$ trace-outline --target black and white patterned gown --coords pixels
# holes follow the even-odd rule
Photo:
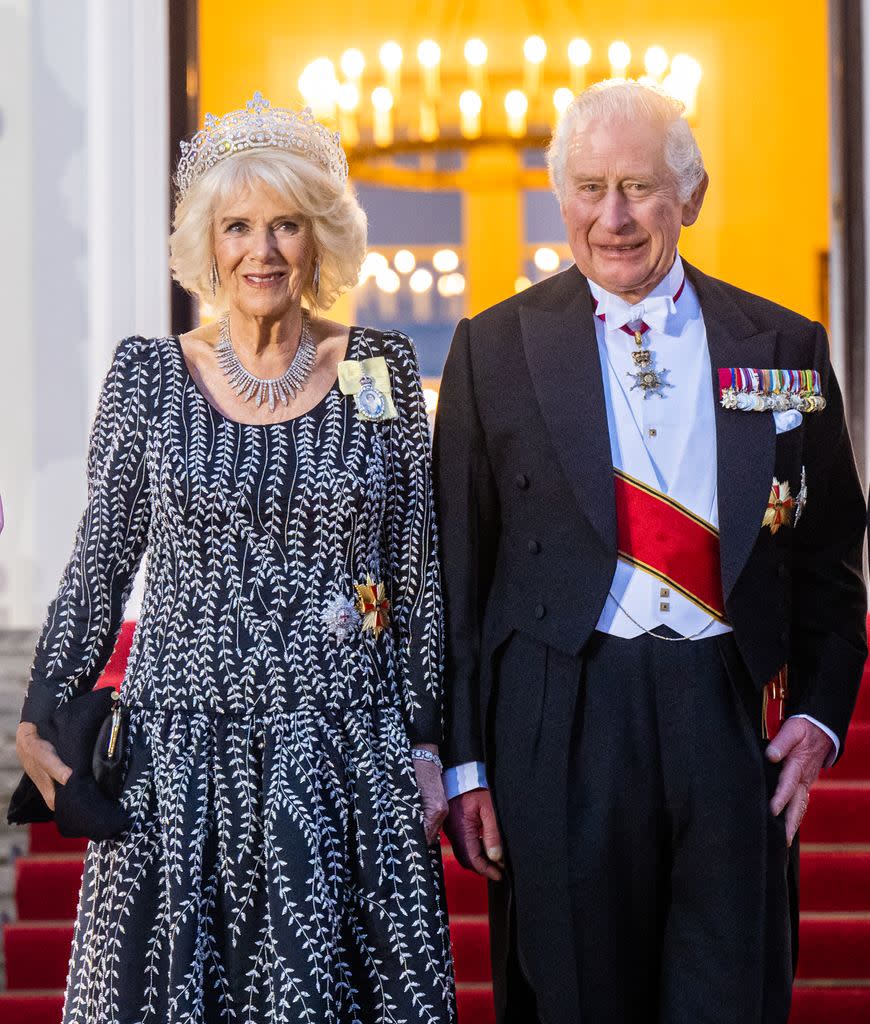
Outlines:
[[[135,570],[147,550],[146,591],[121,694],[131,709],[131,758],[123,799],[135,822],[129,835],[89,846],[70,966],[64,1024],[213,1024],[449,1022],[456,1016],[439,850],[427,847],[410,754],[411,742],[437,741],[440,731],[441,606],[428,463],[428,429],[413,346],[403,335],[351,329],[347,359],[386,358],[397,418],[365,423],[336,384],[315,409],[283,424],[241,425],[216,412],[194,385],[176,339],[122,341],[104,386],[89,451],[89,503],[39,644],[23,718],[39,724],[58,703],[93,685],[111,653]],[[329,628],[329,610],[351,601],[368,576],[386,584],[393,624],[378,637],[355,626],[345,635]]]

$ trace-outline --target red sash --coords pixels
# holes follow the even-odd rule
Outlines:
[[[618,553],[620,559],[657,577],[719,621],[727,622],[721,577],[720,548],[718,530],[672,498],[615,468]]]

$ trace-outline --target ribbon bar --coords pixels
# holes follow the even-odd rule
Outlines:
[[[727,622],[721,576],[720,547],[718,530],[673,499],[615,468],[618,556],[625,562],[654,576],[670,586],[693,603],[721,622]]]

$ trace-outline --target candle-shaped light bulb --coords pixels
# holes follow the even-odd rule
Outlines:
[[[645,70],[649,76],[658,81],[662,78],[668,67],[669,59],[667,52],[660,46],[652,46],[647,49],[644,59]]]
[[[571,88],[575,95],[583,91],[586,85],[586,71],[592,55],[592,51],[588,42],[582,38],[575,38],[570,41],[568,48],[568,57],[570,66],[571,82]]]
[[[520,90],[510,90],[505,97],[505,109],[507,116],[508,133],[515,137],[520,137],[526,133],[526,117],[528,109],[528,100],[525,94]]]
[[[423,90],[425,98],[433,102],[438,101],[440,90],[440,74],[441,48],[435,40],[427,39],[420,43],[417,50],[418,61],[422,70]]]
[[[624,78],[631,61],[631,50],[625,42],[621,41],[614,41],[610,46],[608,50],[608,56],[611,72],[611,76],[617,78]]]
[[[555,110],[557,119],[562,117],[574,98],[572,90],[566,87],[562,87],[555,90],[553,97],[553,103]]]
[[[365,59],[363,54],[359,49],[353,48],[349,48],[342,55],[340,59],[340,67],[343,74],[348,80],[358,85],[365,68]]]
[[[393,140],[392,112],[394,105],[394,99],[391,90],[385,86],[379,86],[374,89],[371,96],[371,100],[374,111],[374,122],[373,131],[375,143],[380,146],[389,146]]]
[[[459,97],[460,119],[460,127],[462,135],[466,138],[478,138],[481,133],[482,98],[478,92],[469,89],[464,91]]]
[[[541,66],[547,54],[547,44],[540,36],[531,36],[524,42],[525,72],[525,87],[528,94],[533,97],[537,96],[540,89],[541,73]]]
[[[401,80],[401,68],[403,60],[403,52],[399,44],[394,41],[387,41],[380,47],[379,58],[384,73],[386,86],[394,96],[398,96]]]
[[[298,83],[299,90],[307,106],[311,107],[316,118],[335,118],[339,87],[332,61],[322,56],[309,63],[299,76]]]
[[[482,94],[486,91],[486,65],[488,57],[488,50],[486,45],[480,38],[473,38],[466,41],[464,48],[464,56],[466,61],[470,87],[475,91]]]
[[[358,86],[353,82],[348,81],[340,84],[338,92],[339,127],[342,143],[346,148],[352,148],[359,143],[359,132],[357,114],[360,102],[360,92]]]

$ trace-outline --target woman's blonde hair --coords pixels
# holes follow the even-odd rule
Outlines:
[[[304,156],[280,149],[263,149],[233,155],[222,160],[202,176],[176,204],[170,244],[170,266],[173,277],[189,292],[218,312],[226,312],[227,305],[222,285],[212,294],[211,273],[214,254],[213,219],[216,206],[228,197],[245,190],[265,186],[287,199],[310,224],[314,253],[320,260],[320,289],[315,293],[312,275],[303,288],[303,299],[312,310],[328,309],[341,293],[357,284],[367,238],[366,217],[350,184],[339,185],[335,180]]]

